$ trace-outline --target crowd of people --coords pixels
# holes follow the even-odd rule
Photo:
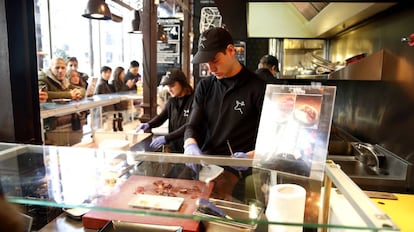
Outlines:
[[[88,80],[90,76],[78,70],[78,62],[76,57],[69,57],[65,59],[60,56],[51,60],[51,64],[49,68],[40,70],[38,74],[39,96],[39,103],[51,102],[55,100],[71,100],[78,101],[85,97],[89,85]],[[73,145],[80,142],[83,136],[83,127],[87,121],[88,111],[48,118],[44,120],[45,138],[45,144],[62,145],[62,146]],[[112,74],[112,68],[105,66],[101,67],[99,80],[93,90],[93,94],[105,94],[133,90],[141,79],[139,73],[139,64],[136,60],[130,62],[130,67],[126,75],[124,68],[120,66],[115,68],[112,83],[109,82]],[[127,106],[124,102],[105,107],[103,111],[125,110]]]

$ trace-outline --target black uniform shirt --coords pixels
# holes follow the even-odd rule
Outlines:
[[[239,73],[232,77],[220,80],[213,76],[202,79],[198,84],[195,93],[192,110],[189,123],[185,132],[185,138],[195,138],[204,154],[215,155],[230,155],[229,149],[226,143],[228,139],[234,152],[246,152],[254,150],[266,85],[266,83],[244,67]]]
[[[182,97],[174,97],[169,99],[161,113],[154,118],[149,121],[150,127],[152,128],[161,126],[169,118],[169,122],[168,129],[169,133],[165,137],[168,144],[172,152],[183,153],[183,148],[184,140],[183,140],[185,128],[187,122],[189,117],[192,103],[194,95],[193,94],[189,95],[186,95]]]

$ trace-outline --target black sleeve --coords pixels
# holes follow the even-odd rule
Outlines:
[[[171,104],[169,99],[164,108],[160,113],[160,114],[155,117],[149,121],[148,122],[150,126],[150,128],[153,128],[161,126],[168,118],[168,110]]]
[[[202,121],[203,123],[204,111],[204,94],[205,94],[203,81],[201,81],[197,86],[194,95],[194,99],[192,105],[191,112],[188,123],[185,129],[184,137],[184,141],[189,138],[193,138],[197,140],[199,142],[198,140],[200,135],[199,136],[200,131],[198,131],[201,126]]]
[[[165,136],[166,142],[168,142],[174,140],[178,138],[183,137],[185,131],[187,126],[187,124],[185,124],[176,130],[171,132]]]

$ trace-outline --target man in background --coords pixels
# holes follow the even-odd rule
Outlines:
[[[141,76],[139,73],[139,62],[135,60],[134,60],[130,62],[130,66],[124,78],[124,83],[128,88],[128,90],[135,90],[135,92],[137,88],[136,83],[139,83],[137,82],[141,81]]]
[[[56,58],[51,61],[51,65],[48,69],[39,71],[38,76],[38,81],[39,89],[47,93],[47,101],[60,100],[59,102],[64,103],[70,100],[75,101],[82,99],[85,95],[85,89],[71,84],[66,77],[66,64],[64,58]],[[83,130],[79,121],[86,121],[84,118],[76,118],[76,121],[73,120],[74,114],[70,114],[57,117],[52,117],[45,119],[44,126],[46,133],[46,144],[62,145],[72,145],[80,142],[83,136]]]
[[[256,74],[261,78],[268,84],[276,84],[278,76],[279,70],[278,65],[279,67],[279,63],[276,57],[271,55],[264,55],[260,60],[258,65],[258,69],[256,70]]]

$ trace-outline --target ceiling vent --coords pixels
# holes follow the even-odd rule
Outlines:
[[[293,2],[294,5],[301,14],[309,21],[313,18],[329,4],[328,2]]]

